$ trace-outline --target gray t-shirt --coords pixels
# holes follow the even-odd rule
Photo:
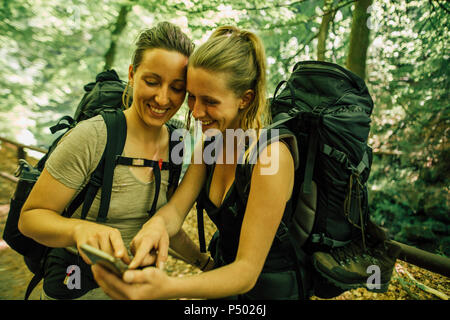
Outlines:
[[[46,169],[54,178],[66,186],[80,192],[87,182],[100,161],[106,145],[106,124],[100,115],[81,122],[64,136],[57,147],[46,162]],[[140,180],[134,175],[129,166],[117,165],[114,171],[110,205],[105,225],[116,228],[121,232],[124,243],[127,247],[135,235],[149,218],[148,211],[152,205],[155,191],[153,178],[148,184]],[[165,170],[161,172],[162,183],[156,208],[163,206],[167,201],[166,195],[168,186],[169,171]],[[87,220],[95,222],[100,204],[101,190],[98,191],[87,216]],[[80,219],[82,206],[71,217]],[[125,155],[131,157],[133,155]]]

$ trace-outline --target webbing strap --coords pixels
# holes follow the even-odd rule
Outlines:
[[[179,142],[183,144],[181,149],[178,155],[183,160],[184,150],[185,150],[184,137],[182,136],[179,137],[178,140],[172,140],[172,137],[174,137],[173,133],[178,127],[173,125],[169,123],[170,124],[166,124],[169,131],[169,173],[169,182],[167,190],[167,196],[169,200],[178,186],[178,183],[181,175],[183,162],[178,164],[173,162],[174,156],[171,155],[175,147],[179,145]]]
[[[302,267],[306,267],[306,255],[297,245],[285,223],[281,220],[278,230],[277,229],[276,237],[281,244],[284,251],[291,255],[291,257],[294,261],[296,277],[299,297],[301,300],[305,299],[308,295],[308,284],[308,280],[305,273],[307,271]]]
[[[346,154],[326,144],[324,144],[322,150],[323,153],[341,163],[346,165],[348,169],[353,170],[357,172],[357,174],[361,174],[364,170],[365,169],[369,167],[369,157],[367,151],[364,152],[362,159],[356,168],[352,166]]]
[[[163,170],[169,170],[170,168],[170,163],[168,162],[163,162],[141,158],[135,158],[125,157],[120,155],[116,155],[116,164],[131,166],[146,167],[154,167],[152,168],[159,167],[160,163],[161,165],[160,169]]]
[[[30,281],[27,287],[25,295],[24,300],[28,300],[31,294],[34,289],[44,277],[44,269],[40,268],[38,272],[36,272]],[[52,248],[47,247],[43,256],[41,260],[41,265],[44,266],[49,252]]]
[[[81,215],[81,219],[85,219],[88,213],[94,199],[101,185],[102,178],[101,176],[102,170],[104,163],[104,159],[102,158],[99,165],[92,175],[90,180],[88,184],[85,188],[84,195],[85,193],[84,200]]]
[[[322,150],[323,153],[332,158],[336,160],[340,163],[344,164],[347,159],[348,159],[346,155],[342,152],[326,144],[324,144]]]
[[[149,167],[153,168],[155,179],[155,193],[153,202],[151,208],[148,213],[151,217],[155,213],[156,209],[157,202],[159,197],[161,181],[161,170],[170,170],[172,165],[168,162],[163,162],[162,160],[158,161],[141,158],[133,158],[116,155],[116,164],[126,165],[131,166],[145,167]]]
[[[279,126],[292,119],[293,119],[293,116],[292,116],[287,113],[282,112],[278,114],[273,118],[273,123],[267,127],[265,128],[268,130],[279,127]]]
[[[96,221],[99,222],[106,222],[106,218],[109,208],[115,164],[116,159],[116,155],[120,155],[122,153],[126,137],[126,120],[122,111],[113,109],[114,110],[105,110],[101,112],[101,114],[105,121],[107,129],[107,142],[105,150],[105,159],[102,183],[102,188],[99,211]]]
[[[329,247],[333,248],[342,247],[352,241],[341,241],[337,240],[327,237],[322,233],[320,234],[312,234],[311,237],[311,241],[312,243],[323,244]]]
[[[365,151],[363,157],[361,161],[358,165],[356,169],[356,170],[360,175],[364,170],[364,169],[369,167],[369,159],[367,151]]]
[[[63,116],[58,122],[57,124],[52,126],[49,128],[52,134],[53,134],[58,131],[64,129],[68,129],[72,128],[75,124],[75,120],[72,117],[68,116]],[[67,123],[62,123],[63,121],[67,121]]]
[[[207,252],[206,251],[206,245],[204,229],[203,208],[200,203],[201,203],[200,199],[197,199],[197,203],[196,207],[197,211],[197,223],[199,240],[200,250],[203,253]]]
[[[26,290],[25,297],[24,299],[28,301],[29,297],[33,290],[43,278],[44,276],[42,272],[35,274],[29,283]]]
[[[63,216],[66,217],[71,217],[76,210],[78,209],[85,199],[88,187],[85,187],[76,197],[70,204],[67,209],[63,212]]]
[[[158,201],[160,189],[161,181],[161,174],[160,167],[158,163],[159,162],[153,162],[153,166],[152,164],[155,180],[155,193],[154,198],[151,209],[148,212],[150,216],[153,216],[156,210],[156,206]]]
[[[304,180],[302,188],[302,192],[305,194],[310,194],[312,191],[312,178],[314,170],[314,167],[317,150],[318,138],[318,134],[316,133],[312,133],[309,138],[308,145],[307,158],[306,162]]]

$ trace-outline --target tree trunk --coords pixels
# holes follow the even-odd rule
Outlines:
[[[121,33],[127,25],[127,14],[132,10],[132,5],[122,5],[119,14],[115,24],[114,30],[112,32],[111,37],[111,41],[110,46],[104,57],[105,57],[105,62],[104,71],[112,68],[115,59],[117,42]]]
[[[319,31],[318,36],[318,42],[317,49],[318,51],[317,56],[317,60],[321,61],[325,61],[326,43],[326,39],[327,39],[330,21],[332,21],[334,14],[331,9],[332,9],[333,0],[324,0],[324,4],[322,20]]]
[[[367,51],[369,44],[369,30],[367,26],[367,22],[369,15],[367,11],[368,7],[371,5],[373,0],[356,0],[353,14],[349,48],[346,64],[347,69],[348,69],[364,79],[365,77],[366,59]]]

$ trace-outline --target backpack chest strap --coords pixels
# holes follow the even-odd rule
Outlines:
[[[117,164],[129,166],[146,167],[150,167],[154,168],[159,167],[160,170],[170,170],[170,164],[169,162],[165,162],[161,160],[157,161],[143,158],[137,158],[125,157],[117,154],[116,159],[116,166]]]

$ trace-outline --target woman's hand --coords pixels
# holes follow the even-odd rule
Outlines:
[[[130,269],[134,269],[140,266],[146,266],[154,263],[156,258],[156,265],[159,269],[163,269],[168,256],[169,240],[169,236],[163,219],[157,216],[154,216],[145,224],[143,226],[133,239],[130,245],[130,249],[134,256],[134,257],[129,266]]]
[[[126,264],[130,264],[130,259],[128,255],[127,250],[124,244],[119,230],[108,226],[86,221],[81,221],[83,222],[75,226],[73,236],[80,254],[84,261],[89,264],[93,264],[86,255],[85,256],[80,248],[81,244],[87,244],[103,251],[122,260]]]
[[[125,272],[122,279],[111,273],[97,264],[91,267],[96,281],[106,294],[112,298],[121,300],[128,299],[134,300],[151,299],[166,299],[170,298],[166,290],[170,284],[171,277],[167,276],[163,271],[153,267],[149,267],[142,270],[129,270]]]

